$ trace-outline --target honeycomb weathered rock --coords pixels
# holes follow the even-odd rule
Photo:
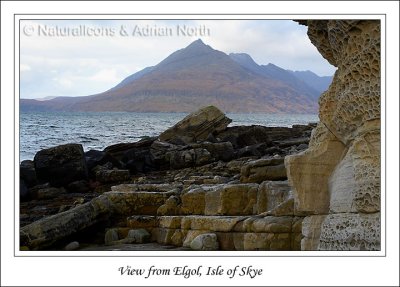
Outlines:
[[[380,111],[380,81],[380,20],[309,20],[299,22],[308,26],[308,34],[310,39],[325,59],[338,68],[331,85],[327,91],[322,94],[319,101],[320,107],[319,111],[320,123],[312,135],[309,149],[299,155],[287,157],[285,161],[288,172],[289,181],[293,188],[295,203],[295,210],[312,214],[328,214],[321,226],[321,230],[305,240],[302,249],[307,250],[316,248],[326,250],[378,250],[380,246]],[[334,141],[342,143],[341,148],[331,146]],[[328,131],[322,133],[323,127]]]

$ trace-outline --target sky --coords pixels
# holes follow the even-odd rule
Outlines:
[[[128,76],[146,67],[156,65],[173,52],[183,48],[199,38],[206,44],[217,50],[227,53],[247,53],[260,65],[271,63],[285,69],[304,71],[310,70],[321,76],[332,75],[336,69],[325,60],[311,43],[307,35],[307,27],[289,20],[90,20],[20,20],[20,98],[27,98],[31,99],[64,96],[85,96],[100,93],[112,88]]]

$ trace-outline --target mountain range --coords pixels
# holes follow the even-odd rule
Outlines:
[[[58,97],[48,100],[20,99],[20,111],[118,111],[141,112],[191,112],[204,105],[215,105],[225,112],[252,113],[256,112],[285,113],[316,113],[318,106],[318,97],[330,84],[332,77],[321,77],[310,71],[292,71],[283,69],[273,64],[259,65],[248,54],[240,53],[232,53],[228,55],[205,44],[200,39],[193,42],[185,48],[174,52],[158,64],[144,69],[126,78],[114,87],[100,94],[82,97]]]

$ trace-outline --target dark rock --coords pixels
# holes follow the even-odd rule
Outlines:
[[[59,188],[53,187],[46,187],[48,188],[44,188],[37,190],[37,192],[35,194],[35,198],[40,199],[38,200],[45,199],[52,199],[56,198],[61,195],[65,193],[66,193],[66,191],[63,187]]]
[[[110,154],[106,152],[102,151],[95,150],[91,150],[85,153],[85,155],[86,163],[88,171],[91,172],[93,168],[99,165],[103,165],[107,163],[111,163],[114,167],[120,168],[122,166],[120,162]]]
[[[75,181],[67,185],[67,191],[71,193],[84,193],[90,191],[90,186],[88,181],[86,180],[78,180],[80,181]]]
[[[110,146],[104,149],[105,152],[110,155],[114,158],[118,160],[122,165],[120,168],[128,169],[132,172],[146,172],[154,170],[155,168],[153,165],[151,158],[150,149],[153,143],[156,139],[156,137],[149,137],[133,143],[122,143]]]
[[[86,179],[88,175],[85,158],[82,145],[78,144],[66,144],[47,149],[42,150],[37,153],[34,158],[35,169],[38,180],[42,182],[50,182],[50,184],[57,187],[62,186],[77,180]]]
[[[96,175],[96,180],[102,183],[122,182],[129,180],[130,178],[129,170],[121,170],[115,169],[111,170],[105,169],[100,169],[95,173]]]
[[[212,156],[208,150],[201,148],[194,148],[196,149],[177,150],[169,152],[166,156],[170,161],[170,168],[175,169],[179,169],[189,167],[199,166],[204,165],[211,162],[215,160]]]
[[[152,145],[150,150],[151,160],[158,168],[162,170],[171,168],[170,167],[170,153],[175,151],[179,149],[179,147],[175,145],[157,140],[158,141],[154,141]]]
[[[188,115],[182,120],[172,127],[168,129],[159,136],[159,140],[162,141],[172,143],[176,143],[180,145],[193,143],[206,140],[210,135],[225,130],[228,125],[232,120],[228,118],[217,108],[213,106],[209,106],[202,108],[195,112]]]
[[[280,141],[276,141],[273,143],[282,148],[296,146],[302,144],[308,144],[310,139],[309,137],[302,137],[298,138],[295,138],[287,139]]]
[[[31,199],[30,193],[23,179],[20,179],[20,201],[26,201],[30,199]]]
[[[200,148],[201,147],[205,149],[210,153],[212,158],[216,160],[230,161],[234,158],[235,154],[232,144],[229,142],[213,143],[207,142],[205,142],[200,144]]]
[[[20,163],[20,178],[23,179],[27,187],[31,187],[37,184],[36,172],[35,169],[34,162],[30,160],[25,160]]]
[[[237,126],[229,127],[223,131],[218,133],[216,136],[220,141],[227,141],[231,142],[234,148],[237,149],[262,143],[265,143],[268,147],[275,146],[274,142],[288,140],[296,138],[307,138],[311,134],[312,126],[306,125],[295,125],[291,128],[283,127],[268,127],[256,125],[250,126]],[[304,142],[304,139],[301,140]]]
[[[253,156],[260,157],[266,154],[267,149],[267,145],[264,143],[258,143],[260,144],[250,145],[252,146],[247,146],[238,150],[237,152],[237,156],[238,158],[245,157],[249,157]]]

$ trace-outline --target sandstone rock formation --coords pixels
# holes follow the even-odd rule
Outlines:
[[[338,68],[331,85],[327,91],[321,95],[319,112],[320,122],[311,137],[309,149],[298,155],[286,157],[285,162],[287,168],[289,181],[293,188],[295,203],[295,213],[311,216],[304,220],[302,250],[380,250],[380,196],[381,192],[380,179],[380,32],[380,22],[376,20],[308,20],[298,22],[308,26],[308,36],[325,59]]]

